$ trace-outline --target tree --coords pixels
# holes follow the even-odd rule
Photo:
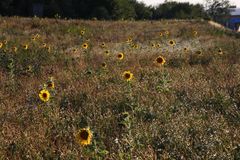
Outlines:
[[[218,21],[221,18],[230,14],[230,4],[229,0],[206,0],[207,14],[208,12],[209,17],[213,19],[214,20]]]

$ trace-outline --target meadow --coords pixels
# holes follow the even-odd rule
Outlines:
[[[185,21],[173,20],[151,21],[91,21],[9,17],[0,17],[0,159],[32,159],[36,160],[45,159],[58,159],[127,160],[189,159],[236,160],[240,158],[240,35],[230,31],[215,28],[206,21],[201,20]]]

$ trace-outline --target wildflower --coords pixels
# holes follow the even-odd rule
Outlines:
[[[155,48],[157,46],[153,43],[152,42],[151,47]]]
[[[197,31],[193,31],[193,36],[197,36],[198,34],[198,32]]]
[[[85,30],[81,30],[80,33],[82,37],[85,33]]]
[[[88,44],[87,43],[83,43],[82,46],[83,49],[88,49]]]
[[[169,35],[171,33],[169,31],[165,31],[165,35]]]
[[[201,50],[197,50],[196,53],[198,55],[202,55],[202,51]]]
[[[159,36],[162,37],[163,35],[162,31],[161,33],[160,31]]]
[[[83,128],[78,131],[78,132],[75,136],[77,143],[78,143],[83,146],[90,145],[92,140],[92,133],[90,129],[88,128]]]
[[[23,48],[24,50],[28,50],[29,46],[30,45],[26,44],[22,46],[24,47]]]
[[[155,46],[158,48],[162,47],[161,46],[161,44],[159,43]]]
[[[42,48],[46,48],[47,46],[46,42],[45,44],[44,42],[42,45]]]
[[[106,55],[109,55],[110,53],[109,49],[108,51],[107,49],[105,52]]]
[[[121,60],[124,58],[124,54],[123,53],[119,53],[117,56],[118,59]]]
[[[133,74],[129,71],[124,71],[123,75],[122,75],[125,80],[127,81],[131,81],[133,77]]]
[[[131,43],[133,40],[130,36],[127,40],[127,43]]]
[[[0,44],[0,49],[3,47],[3,43],[1,41]]]
[[[162,56],[160,56],[156,58],[155,61],[156,63],[160,65],[164,65],[166,61]]]
[[[104,44],[103,42],[101,45],[102,48],[105,48],[106,46],[105,42]]]
[[[14,53],[16,53],[18,49],[17,47],[13,47],[12,49]]]
[[[47,48],[49,54],[51,51],[51,46],[49,46]]]
[[[173,46],[177,45],[176,44],[174,40],[170,40],[169,43],[169,45]]]
[[[8,40],[4,40],[3,43],[6,45],[8,42]]]
[[[108,65],[104,62],[100,65],[104,68],[108,67],[106,66]]]
[[[187,46],[186,48],[185,46],[183,49],[184,52],[187,52],[188,50]]]
[[[221,48],[218,49],[218,54],[221,55],[223,54],[223,52]]]
[[[40,100],[42,100],[44,102],[48,102],[50,98],[50,94],[48,90],[44,89],[40,91],[39,96]]]

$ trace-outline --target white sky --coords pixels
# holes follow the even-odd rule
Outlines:
[[[164,2],[164,0],[139,0],[137,1],[141,1],[148,5],[156,5]],[[205,0],[176,0],[174,1],[183,2],[188,2],[196,4],[197,3],[205,4]],[[230,4],[235,5],[237,5],[237,7],[240,7],[240,0],[230,0]]]

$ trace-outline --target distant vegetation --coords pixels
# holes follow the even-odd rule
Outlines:
[[[19,0],[1,0],[0,5],[0,14],[4,16],[12,16],[16,15],[21,16],[33,16],[39,13],[42,17],[59,18],[69,18],[92,19],[109,20],[134,19],[138,20],[151,19],[157,20],[158,19],[170,19],[174,18],[181,19],[190,19],[216,17],[216,14],[227,14],[226,9],[228,8],[229,4],[228,0],[224,0],[220,1],[216,0],[212,0],[208,1],[209,6],[208,6],[210,10],[206,11],[202,5],[198,4],[195,5],[187,3],[171,2],[165,2],[155,7],[151,6],[147,6],[143,3],[135,0],[73,0]]]

